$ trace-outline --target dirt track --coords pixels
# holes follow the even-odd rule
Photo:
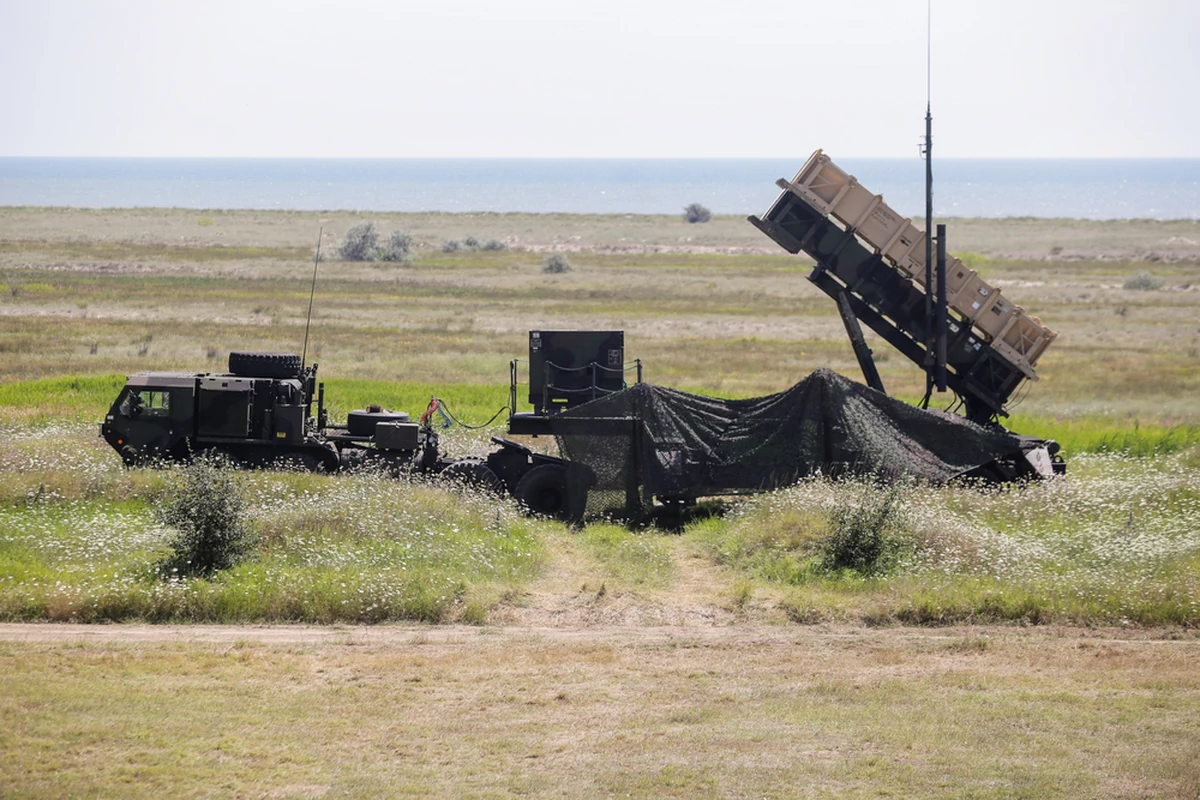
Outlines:
[[[250,643],[281,646],[310,645],[396,646],[413,645],[462,645],[482,641],[507,644],[538,643],[629,645],[688,643],[694,646],[753,647],[806,643],[931,642],[974,638],[1016,641],[1050,640],[1055,642],[1093,640],[1159,647],[1187,647],[1200,649],[1200,631],[1185,631],[1073,628],[1064,627],[962,626],[944,628],[768,625],[695,626],[688,625],[564,627],[384,625],[372,626],[242,625],[105,625],[0,623],[0,641],[125,643],[132,644],[191,643]]]

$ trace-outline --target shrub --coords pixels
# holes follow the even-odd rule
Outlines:
[[[1140,271],[1130,276],[1124,281],[1124,289],[1129,290],[1135,290],[1152,291],[1162,289],[1165,280],[1161,277],[1145,271]]]
[[[480,244],[476,238],[472,236],[468,236],[464,238],[462,243],[465,248],[473,250],[479,248]]]
[[[415,256],[413,249],[413,238],[408,232],[396,231],[391,233],[385,246],[380,255],[383,260],[389,262],[411,262]]]
[[[501,241],[496,239],[490,239],[481,244],[481,249],[487,251],[503,251],[508,249],[508,245]]]
[[[348,231],[339,249],[339,254],[342,259],[348,261],[372,261],[376,259],[379,239],[379,234],[373,221],[367,221],[353,225]]]
[[[703,223],[708,222],[711,218],[711,211],[699,203],[692,203],[684,208],[685,213],[685,217],[688,223]]]
[[[873,576],[885,573],[895,565],[908,546],[908,541],[903,533],[899,502],[902,485],[896,484],[885,490],[880,490],[868,485],[843,500],[830,516],[829,525],[830,535],[822,544],[821,567],[827,571],[849,570],[864,576]]]
[[[234,565],[250,553],[257,542],[245,519],[244,485],[230,468],[211,457],[202,457],[176,473],[171,489],[164,502],[157,509],[157,516],[162,524],[175,530],[169,542],[171,553],[160,564],[161,573],[167,577],[206,576]]]
[[[545,273],[556,274],[563,274],[571,271],[571,266],[566,256],[561,253],[552,253],[546,257],[542,271]]]
[[[443,253],[454,253],[459,252],[462,248],[462,244],[457,240],[447,240],[442,243],[441,249]]]

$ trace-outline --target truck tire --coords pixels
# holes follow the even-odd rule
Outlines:
[[[240,377],[289,378],[297,377],[302,371],[301,355],[291,353],[236,351],[229,354],[229,374]]]
[[[121,448],[120,453],[124,466],[128,468],[138,467],[143,465],[143,461],[141,455],[135,448],[130,445],[125,445]]]
[[[505,488],[503,481],[482,460],[474,458],[463,458],[449,465],[439,474],[442,479],[457,486],[472,488],[485,493],[495,495],[504,494]]]
[[[409,414],[402,412],[356,410],[348,413],[347,418],[347,429],[350,434],[356,436],[373,436],[375,432],[375,426],[380,422],[407,422],[411,421]]]
[[[564,519],[567,513],[567,491],[566,470],[559,464],[542,464],[531,469],[519,480],[515,488],[514,494],[523,511],[531,515],[540,515]]]

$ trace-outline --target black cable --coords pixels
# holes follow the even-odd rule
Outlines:
[[[455,416],[450,410],[445,401],[440,398],[436,398],[439,406],[450,420],[461,427],[471,430],[476,430],[486,428],[492,424],[500,415],[509,410],[507,405],[503,406],[486,422],[480,425],[475,426],[464,423]]]

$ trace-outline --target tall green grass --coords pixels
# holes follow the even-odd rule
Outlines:
[[[1099,417],[1067,418],[1016,415],[1004,424],[1012,430],[1054,440],[1061,445],[1066,456],[1084,453],[1114,453],[1138,457],[1148,457],[1168,455],[1187,450],[1200,444],[1200,425],[1181,424],[1145,423],[1135,419],[1121,420]]]
[[[1109,453],[1080,455],[1065,479],[993,488],[912,485],[899,493],[888,535],[900,557],[884,571],[830,571],[827,555],[838,534],[839,509],[872,506],[871,497],[888,491],[867,483],[814,480],[751,500],[728,518],[706,520],[688,527],[685,535],[721,566],[780,593],[780,607],[793,619],[807,622],[837,619],[931,624],[998,622],[1200,626],[1200,473],[1189,452],[1143,459]]]
[[[375,403],[390,409],[407,411],[415,417],[426,410],[432,398],[436,396],[444,400],[455,417],[468,424],[482,423],[508,402],[508,386],[501,384],[433,384],[428,382],[333,379],[326,382],[326,403],[332,415],[342,420],[348,412]],[[69,421],[101,421],[126,381],[126,376],[110,374],[0,383],[0,423],[6,419],[38,424]]]
[[[482,621],[494,600],[539,573],[544,553],[538,524],[521,517],[516,510],[473,495],[372,476],[279,476],[263,473],[249,477],[249,520],[260,544],[240,565],[204,577],[164,580],[158,567],[168,550],[173,532],[157,523],[152,508],[157,494],[145,491],[123,504],[71,498],[54,486],[42,496],[0,508],[0,620],[200,622],[265,620],[285,622]]]

